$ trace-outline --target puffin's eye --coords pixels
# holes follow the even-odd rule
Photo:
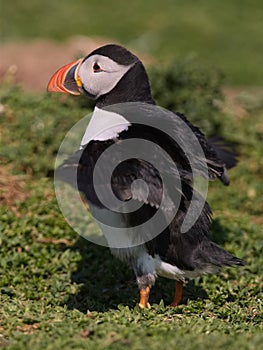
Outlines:
[[[93,72],[95,73],[103,71],[102,70],[99,64],[95,62],[93,65]]]

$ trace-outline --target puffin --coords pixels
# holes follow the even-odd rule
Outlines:
[[[182,302],[184,282],[204,275],[216,273],[224,266],[244,266],[245,262],[224,249],[209,238],[209,231],[212,219],[212,211],[203,194],[196,187],[195,177],[208,181],[218,179],[225,185],[229,184],[227,169],[235,165],[235,156],[229,151],[207,139],[198,127],[191,124],[183,114],[163,109],[157,105],[152,95],[149,79],[142,61],[130,51],[120,45],[108,44],[94,50],[85,57],[61,67],[51,78],[46,89],[50,92],[58,92],[76,95],[84,94],[87,98],[95,100],[95,107],[86,130],[83,130],[83,137],[80,145],[76,145],[76,151],[56,169],[59,178],[68,183],[82,193],[95,219],[102,222],[102,229],[111,252],[134,270],[139,291],[139,307],[150,308],[150,291],[159,276],[174,280],[176,285],[171,307],[176,307]]]

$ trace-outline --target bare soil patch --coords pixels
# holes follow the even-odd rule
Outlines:
[[[70,61],[87,54],[98,47],[115,41],[110,39],[97,37],[93,38],[82,36],[73,36],[63,43],[45,39],[37,39],[32,41],[22,42],[13,42],[0,44],[0,81],[7,77],[17,83],[21,84],[26,90],[30,90],[42,92],[46,90],[47,83],[55,71],[62,66]],[[226,97],[226,102],[223,109],[230,111],[242,117],[246,114],[244,108],[238,103],[236,98],[242,90],[241,88],[224,88],[224,93]],[[154,58],[140,54],[140,56],[147,65],[154,63]]]
[[[16,83],[21,83],[24,88],[37,91],[44,91],[51,76],[57,69],[78,57],[85,55],[100,46],[111,42],[110,40],[99,38],[90,38],[82,36],[78,36],[70,38],[66,41],[61,43],[50,40],[40,39],[28,42],[6,43],[0,45],[0,79],[3,79],[7,75],[12,77]]]
[[[29,199],[30,194],[27,188],[27,181],[29,180],[27,175],[11,175],[11,166],[5,166],[1,165],[0,168],[0,205],[5,205],[9,207],[19,218],[20,214],[17,208],[17,202],[24,202],[28,197]]]

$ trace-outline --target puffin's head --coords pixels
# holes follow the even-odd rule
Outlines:
[[[111,95],[111,99],[113,103],[120,102],[125,102],[129,100],[143,100],[136,95],[141,95],[146,94],[145,100],[149,102],[150,89],[147,75],[141,61],[129,51],[122,46],[110,44],[112,45],[106,45],[95,50],[86,57],[70,63],[62,67],[53,75],[48,84],[48,91],[53,92],[62,92],[77,95],[83,93],[97,100],[101,97]],[[125,76],[125,81],[121,84],[124,79]]]

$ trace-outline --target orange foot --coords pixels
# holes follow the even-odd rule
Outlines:
[[[150,292],[150,288],[148,287],[144,288],[146,289],[141,289],[140,292],[140,298],[139,307],[142,308],[150,308],[150,305],[148,301],[149,299]]]
[[[179,305],[182,299],[183,293],[183,282],[181,281],[177,281],[176,284],[176,288],[173,301],[170,306],[173,307],[175,307]]]

